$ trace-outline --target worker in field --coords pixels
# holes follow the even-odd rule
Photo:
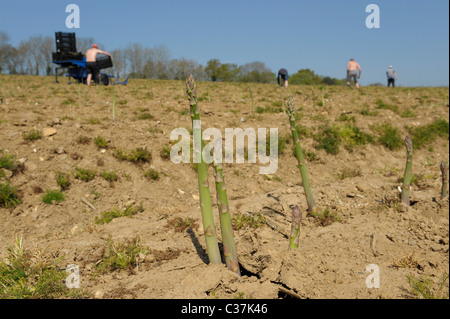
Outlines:
[[[361,76],[362,71],[361,67],[358,62],[356,62],[353,58],[348,62],[347,69],[347,86],[350,86],[352,80],[354,81],[357,89],[361,88],[360,87],[358,80]],[[358,73],[359,70],[359,75]]]
[[[387,87],[390,87],[392,84],[392,87],[395,87],[395,79],[399,80],[398,79],[398,77],[394,69],[393,70],[393,66],[389,66],[389,67],[386,73],[388,81]]]
[[[112,58],[111,54],[105,51],[99,50],[97,44],[93,44],[92,48],[86,51],[86,59],[87,81],[87,85],[89,86],[91,82],[92,78],[94,78],[95,83],[99,83],[100,73],[96,58],[98,53],[107,55],[108,56]]]
[[[283,68],[279,70],[278,75],[278,79],[277,77],[278,83],[279,85],[283,87],[288,87],[288,71],[285,69]]]

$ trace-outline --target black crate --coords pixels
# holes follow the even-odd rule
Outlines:
[[[56,32],[55,35],[55,39],[58,40],[71,40],[76,41],[76,37],[75,33],[68,33],[60,32]]]
[[[57,52],[75,52],[77,51],[76,44],[76,38],[75,33],[73,33],[55,32],[55,39]]]
[[[113,67],[113,65],[112,61],[110,57],[105,55],[100,55],[102,56],[97,56],[97,64],[99,69],[104,69],[108,68]]]

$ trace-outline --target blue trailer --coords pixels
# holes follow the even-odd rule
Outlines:
[[[70,60],[70,59],[58,61],[51,61],[59,67],[55,68],[55,80],[58,84],[58,70],[66,70],[65,77],[72,78],[79,83],[86,84],[87,74],[86,63],[86,59],[84,56],[81,60]],[[110,85],[110,78],[114,78],[114,76],[110,75],[100,72],[100,79],[98,79],[97,83],[101,82],[104,85]],[[112,67],[112,63],[104,63],[101,61],[111,60],[107,57],[109,59],[103,58],[96,59],[100,70]]]

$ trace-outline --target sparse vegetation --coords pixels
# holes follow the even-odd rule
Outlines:
[[[250,216],[252,215],[246,214],[238,214],[240,213],[233,215],[232,222],[233,228],[234,230],[238,230],[247,228],[251,228],[256,229],[261,227],[264,226],[266,221],[264,216],[260,213]]]
[[[153,169],[150,169],[144,172],[144,176],[148,179],[150,179],[154,181],[158,180],[160,177],[159,172],[157,170]]]
[[[448,140],[449,136],[449,122],[443,119],[438,119],[428,125],[422,126],[412,127],[408,127],[408,131],[411,135],[412,140],[416,149],[420,149],[426,146],[435,141],[437,137],[441,137]]]
[[[53,190],[47,190],[45,194],[42,197],[42,202],[48,204],[53,204],[64,201],[65,198],[63,193]]]
[[[439,284],[435,285],[430,278],[426,277],[418,278],[414,275],[408,275],[407,278],[412,294],[419,298],[428,299],[449,299],[449,287],[448,280],[449,276],[446,272],[441,278]]]
[[[110,239],[108,242],[106,249],[103,256],[101,260],[97,266],[97,270],[101,273],[111,272],[117,270],[124,270],[133,268],[138,262],[140,258],[144,257],[149,251],[147,247],[142,246],[138,237],[136,237],[131,239],[127,239],[122,242],[114,242]]]
[[[14,208],[21,203],[21,202],[17,189],[9,184],[9,182],[4,182],[6,183],[0,183],[0,207],[7,208]]]
[[[95,177],[96,176],[96,172],[92,170],[81,168],[77,168],[79,167],[75,168],[75,178],[83,181],[86,182],[92,181]]]
[[[118,178],[117,174],[113,171],[104,171],[101,175],[105,180],[111,183],[112,183],[118,180]]]
[[[27,141],[35,141],[41,139],[43,136],[41,131],[35,128],[34,128],[28,132],[24,134],[24,139]]]
[[[95,218],[95,224],[101,225],[110,223],[113,219],[117,218],[133,216],[144,211],[142,204],[139,206],[135,207],[131,206],[127,206],[125,209],[121,210],[114,208],[113,210],[107,211],[102,213],[100,218],[98,217]]]
[[[64,298],[79,299],[90,297],[90,294],[83,290],[76,289],[72,290],[68,289],[65,284],[67,273],[58,266],[58,260],[46,260],[39,250],[31,251],[25,247],[22,238],[16,238],[15,243],[6,250],[6,260],[0,259],[0,299],[60,299]]]
[[[109,144],[109,142],[104,138],[100,136],[98,136],[94,138],[94,142],[97,146],[97,147],[101,149],[105,149],[108,148]]]
[[[373,125],[371,128],[374,132],[378,134],[378,142],[390,150],[397,150],[403,147],[403,140],[398,129],[393,127],[388,123],[378,125]]]
[[[69,175],[61,172],[56,172],[56,181],[61,190],[62,191],[67,191],[70,185],[70,179]]]
[[[330,225],[334,223],[335,222],[341,222],[341,218],[340,217],[337,213],[333,212],[332,212],[328,207],[323,210],[316,212],[311,213],[307,216],[309,216],[313,217],[316,221],[318,225],[325,227]]]

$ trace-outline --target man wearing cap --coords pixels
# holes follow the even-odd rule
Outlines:
[[[388,82],[387,87],[390,87],[392,83],[392,86],[395,87],[395,79],[399,80],[398,79],[398,77],[394,69],[393,70],[393,66],[389,66],[389,68],[386,73],[387,74]]]
[[[99,80],[99,74],[100,72],[98,67],[96,58],[98,53],[107,55],[112,58],[112,56],[107,52],[98,49],[98,45],[97,44],[93,44],[92,48],[86,51],[86,58],[87,80],[87,85],[89,86],[91,82],[92,77],[94,77],[94,80],[97,84]]]

